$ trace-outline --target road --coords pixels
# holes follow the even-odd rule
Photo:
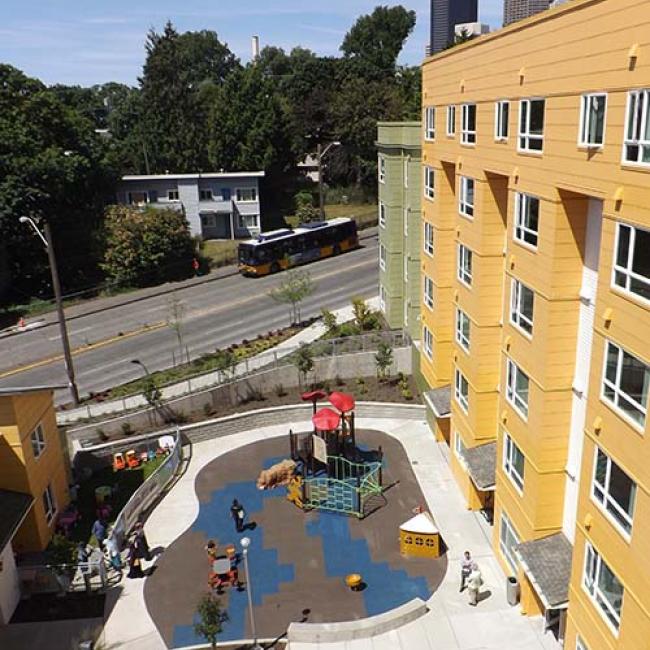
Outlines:
[[[75,372],[81,395],[103,390],[142,376],[142,370],[129,361],[138,357],[151,371],[167,368],[173,364],[172,352],[178,355],[176,333],[164,323],[169,319],[171,295],[176,296],[184,311],[182,322],[183,340],[192,358],[259,334],[286,326],[289,322],[288,307],[271,300],[268,291],[282,281],[282,274],[256,279],[233,275],[178,290],[170,294],[149,297],[130,304],[115,306],[100,312],[76,316],[68,322],[69,336],[74,355]],[[335,309],[348,304],[353,296],[372,297],[378,294],[377,233],[367,233],[358,250],[306,266],[317,286],[315,293],[301,304],[302,318],[319,315],[321,308]],[[0,379],[0,387],[63,384],[67,382],[63,361],[59,359],[44,362],[62,354],[58,326],[54,320],[45,327],[0,340],[0,375],[16,368],[28,368]],[[57,391],[55,398],[57,404],[69,402],[68,389]]]

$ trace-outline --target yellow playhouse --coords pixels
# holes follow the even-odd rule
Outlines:
[[[424,512],[413,517],[400,526],[400,553],[405,556],[426,557],[436,558],[440,556],[441,551],[440,536],[439,532],[430,513]]]

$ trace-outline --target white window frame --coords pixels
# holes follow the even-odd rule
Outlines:
[[[379,266],[382,271],[386,271],[386,259],[387,253],[386,248],[381,242],[379,245]]]
[[[516,556],[512,554],[506,544],[502,534],[503,533],[504,523],[507,531],[514,541],[514,547],[520,543],[520,538],[511,521],[504,511],[502,511],[500,516],[499,533],[499,548],[502,555],[509,567],[512,569],[513,575],[517,575],[517,564],[518,564]]]
[[[408,237],[409,227],[409,220],[410,208],[406,207],[405,206],[403,213],[403,228],[404,238]]]
[[[473,263],[473,251],[464,245],[459,243],[458,245],[457,268],[457,277],[460,282],[469,288],[471,288],[472,283]]]
[[[460,176],[459,181],[459,202],[458,209],[460,214],[472,220],[474,216],[474,208],[476,185],[475,179],[464,176]],[[471,203],[469,197],[470,191],[469,193],[470,183],[471,185]]]
[[[636,500],[637,484],[606,452],[597,445],[595,445],[590,495],[592,500],[604,515],[622,535],[628,542],[631,538]],[[616,466],[619,471],[626,476],[632,485],[631,494],[631,514],[624,509],[610,492],[612,465]],[[606,464],[604,484],[597,480],[597,473],[599,454],[606,458]]]
[[[44,430],[40,422],[32,432],[30,436],[31,445],[33,454],[35,459],[40,458],[46,446]]]
[[[386,177],[386,161],[384,155],[378,155],[378,182],[384,185]]]
[[[378,218],[379,226],[383,228],[385,228],[386,224],[386,206],[384,202],[380,200],[379,205]]]
[[[458,430],[454,430],[454,452],[457,458],[463,463],[465,463],[464,455],[466,450],[466,447]]]
[[[433,224],[428,222],[424,221],[424,239],[423,246],[425,254],[433,258],[434,252],[434,229]]]
[[[239,214],[238,223],[240,229],[259,229],[259,214]]]
[[[546,99],[541,97],[521,99],[519,103],[518,130],[517,148],[519,152],[531,153],[541,155],[544,147],[544,131],[546,126],[545,113],[545,107]],[[532,102],[543,102],[544,106],[542,134],[531,134],[530,130],[531,112]],[[526,122],[522,129],[522,119],[524,106],[526,106]],[[541,146],[537,149],[530,146],[532,142],[539,142]]]
[[[456,105],[448,105],[446,111],[446,137],[455,137],[456,129]]]
[[[180,201],[180,197],[179,190],[177,189],[171,189],[167,191],[167,200],[170,202],[178,202]]]
[[[620,608],[622,610],[625,593],[625,589],[621,581],[602,558],[591,543],[587,541],[585,544],[585,553],[582,579],[581,581],[583,589],[602,618],[616,636],[618,636],[620,625],[621,613],[616,612],[615,608],[609,600],[605,591],[601,590],[599,585],[600,579],[600,575],[603,569],[603,565],[622,587],[622,592]],[[614,622],[608,617],[604,610],[608,611],[614,619]]]
[[[410,156],[409,156],[405,158],[404,157],[403,166],[403,174],[404,188],[408,190],[409,184],[409,170]]]
[[[461,144],[469,146],[473,146],[476,144],[477,136],[477,105],[474,103],[468,103],[466,104],[462,104],[461,119]],[[471,106],[473,107],[474,113],[474,128],[472,131],[469,127],[469,114]]]
[[[454,396],[456,401],[459,405],[464,413],[468,414],[469,408],[469,384],[467,379],[461,371],[455,366],[454,373]],[[466,389],[466,394],[463,394],[463,385]]]
[[[578,146],[590,149],[602,149],[605,143],[606,129],[607,106],[608,94],[601,91],[601,93],[589,93],[581,95],[580,104],[580,114],[578,138]],[[601,142],[590,141],[590,132],[594,116],[591,111],[591,102],[597,98],[604,98],[603,129]]]
[[[646,167],[650,166],[650,140],[642,135],[648,132],[648,126],[650,122],[650,89],[639,89],[628,92],[626,111],[626,118],[624,126],[624,140],[622,150],[622,164],[627,165],[632,165]],[[631,159],[628,154],[628,147],[637,147],[638,149],[635,159]],[[644,150],[648,152],[648,160],[643,161]],[[639,102],[640,106],[641,119],[639,121]]]
[[[431,200],[431,201],[435,199],[435,169],[425,164],[424,169],[424,196],[427,200]]]
[[[510,323],[518,329],[523,334],[531,340],[534,330],[534,315],[535,293],[534,291],[515,278],[512,278],[511,283]],[[523,295],[524,291],[529,291],[532,295],[532,313],[530,317],[522,311],[523,299]]]
[[[628,395],[620,388],[623,369],[623,359],[624,355],[628,355],[643,364],[646,368],[646,373],[650,374],[650,366],[643,360],[628,352],[621,346],[605,339],[601,388],[601,398],[612,410],[618,414],[638,430],[643,433],[646,422],[648,403],[648,394],[646,394],[646,405],[641,404],[632,397]],[[607,378],[607,363],[609,348],[611,346],[617,349],[617,361],[615,382],[613,382]],[[621,400],[629,403],[632,407],[640,412],[642,416],[642,421],[636,420],[618,405]],[[605,386],[614,392],[614,398],[613,400],[605,394]]]
[[[523,495],[525,471],[525,456],[519,447],[512,438],[509,433],[504,432],[503,459],[503,470],[521,496]],[[521,457],[523,470],[521,474],[516,466],[515,460],[518,454]]]
[[[514,241],[533,250],[537,250],[539,243],[539,224],[541,217],[541,201],[538,197],[524,193],[516,192],[515,197],[514,208],[515,212],[513,236]],[[537,201],[538,208],[537,213],[537,230],[533,230],[528,223],[532,201]],[[528,240],[534,238],[534,243]]]
[[[495,124],[494,139],[498,142],[504,142],[508,140],[509,134],[510,100],[500,100],[495,103]],[[504,121],[504,110],[507,106],[508,115]]]
[[[386,313],[386,291],[384,286],[380,284],[379,289],[379,300],[380,310],[384,313]]]
[[[526,421],[528,420],[530,391],[530,377],[520,369],[518,365],[510,358],[506,357],[506,399],[520,416]],[[517,378],[520,374],[528,381],[526,401],[517,393]]]
[[[42,495],[42,500],[44,508],[45,516],[47,523],[50,524],[54,521],[57,513],[57,507],[55,498],[52,489],[51,484],[48,484]]]
[[[424,139],[427,141],[435,141],[435,107],[429,106],[425,108],[424,114],[425,112],[424,121],[425,125],[424,132]]]
[[[199,191],[199,201],[213,201],[214,199],[214,194],[212,188],[200,188]]]
[[[404,283],[408,282],[409,273],[408,269],[409,259],[408,254],[404,254],[403,256],[404,264],[403,262],[403,267]]]
[[[467,314],[462,310],[456,307],[455,330],[455,340],[465,351],[469,353],[471,336],[471,322]],[[464,324],[467,323],[467,335],[464,331]]]
[[[434,297],[433,299],[434,285],[432,279],[427,275],[423,273],[423,301],[425,305],[428,309],[433,310],[434,306]]]
[[[429,360],[433,361],[433,337],[431,332],[427,326],[423,324],[423,347],[425,354]]]
[[[650,234],[650,231],[626,223],[618,222],[616,229],[616,234],[613,258],[611,285],[614,290],[622,292],[633,299],[646,305],[650,305],[650,299],[632,290],[632,280],[647,285],[650,296],[650,278],[639,274],[633,271],[635,247],[637,234],[640,231]],[[626,255],[628,264],[624,267],[618,264],[619,250],[621,235],[621,231],[624,227],[630,230]],[[624,286],[616,282],[617,274],[621,274],[624,278]]]
[[[256,187],[246,187],[242,188],[235,188],[235,201],[238,203],[256,203],[258,200],[258,193]],[[242,198],[246,192],[250,192],[252,197],[253,198]]]

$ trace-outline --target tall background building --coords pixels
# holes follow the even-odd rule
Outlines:
[[[549,8],[551,4],[551,0],[505,0],[504,5],[504,26],[516,21],[526,18]]]
[[[430,44],[429,48],[430,54],[434,54],[442,50],[454,41],[454,28],[456,24],[478,22],[478,0],[431,0],[430,33]]]
[[[493,548],[506,574],[521,585],[521,613],[544,616],[568,650],[638,650],[650,648],[650,557],[647,552],[650,523],[650,186],[650,67],[642,52],[650,52],[650,0],[575,0],[426,61],[423,66],[422,94],[427,125],[422,143],[421,374],[432,435],[451,444],[450,465],[469,507],[491,515]]]

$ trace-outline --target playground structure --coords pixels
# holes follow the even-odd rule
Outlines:
[[[372,451],[362,451],[357,448],[354,423],[354,396],[335,392],[329,395],[329,401],[338,411],[325,407],[317,410],[317,401],[328,396],[322,390],[303,394],[302,399],[313,403],[312,432],[299,434],[289,431],[291,458],[295,465],[295,474],[288,483],[287,499],[303,510],[323,510],[356,516],[361,519],[375,509],[376,498],[383,496],[383,453],[381,447]]]

